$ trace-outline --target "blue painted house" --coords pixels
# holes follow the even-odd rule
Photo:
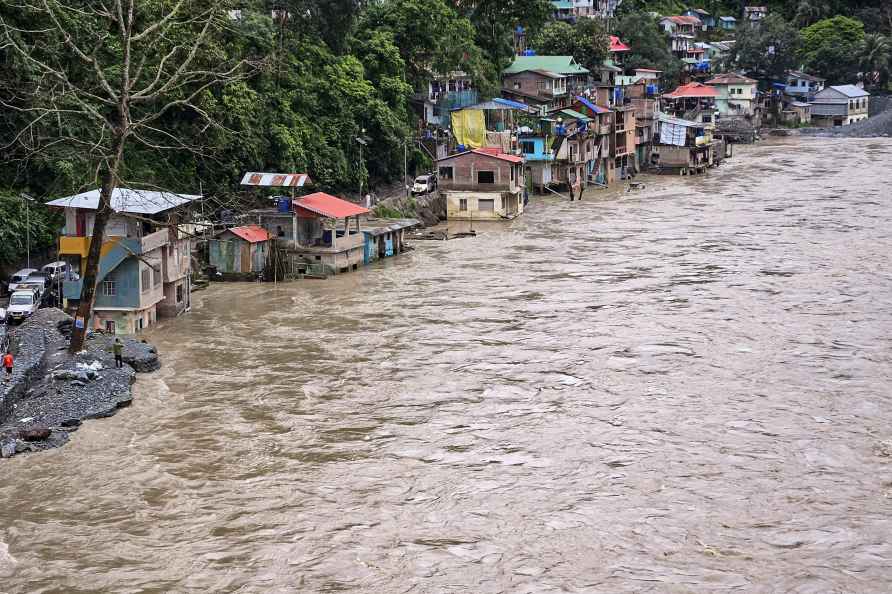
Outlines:
[[[718,20],[719,24],[719,28],[726,31],[732,31],[736,30],[737,23],[737,19],[732,16],[720,16]]]
[[[111,200],[113,213],[108,220],[99,263],[93,318],[87,321],[88,327],[115,334],[135,333],[155,324],[159,317],[173,317],[187,310],[190,302],[191,243],[189,237],[180,233],[178,208],[199,197],[164,192],[115,188]],[[83,274],[92,237],[95,213],[99,203],[99,189],[51,201],[47,205],[64,209],[65,225],[59,241],[59,259],[68,262],[71,268]],[[63,296],[71,306],[80,299],[83,281],[64,281]]]
[[[715,16],[713,16],[707,11],[703,9],[688,9],[682,14],[685,16],[690,16],[698,18],[702,24],[702,30],[707,31],[715,28],[716,24]]]

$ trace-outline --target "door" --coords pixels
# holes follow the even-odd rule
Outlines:
[[[108,334],[114,335],[116,332],[115,326],[115,322],[110,320],[109,320],[105,322],[105,332]]]
[[[76,236],[81,237],[86,237],[86,214],[81,211],[77,211],[76,216]]]

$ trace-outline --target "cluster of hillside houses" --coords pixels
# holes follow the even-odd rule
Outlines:
[[[450,219],[510,219],[522,213],[526,197],[532,192],[557,191],[576,199],[589,187],[603,187],[645,171],[686,175],[701,173],[731,156],[733,143],[754,141],[765,120],[777,125],[844,126],[868,118],[869,93],[854,85],[826,86],[824,80],[804,72],[791,71],[783,81],[759,81],[728,69],[739,19],[729,15],[713,15],[701,8],[692,8],[681,14],[660,17],[659,24],[670,50],[686,65],[681,86],[664,90],[662,72],[645,68],[625,69],[623,56],[633,49],[616,36],[609,36],[609,57],[593,71],[582,66],[569,56],[539,56],[527,48],[524,30],[515,31],[516,58],[502,73],[501,97],[481,101],[469,76],[459,71],[431,80],[428,89],[414,98],[433,153],[436,149],[441,192],[445,192]],[[620,2],[569,0],[553,2],[555,19],[610,18]],[[757,26],[770,13],[765,6],[746,6],[740,16],[748,26]],[[728,32],[726,41],[698,41],[704,32]]]
[[[420,140],[435,158],[435,174],[450,220],[503,220],[521,215],[531,193],[552,192],[580,200],[587,188],[602,188],[643,171],[688,175],[700,173],[730,157],[733,142],[752,142],[767,115],[793,125],[844,126],[868,117],[869,94],[854,85],[825,86],[825,81],[802,71],[790,71],[785,81],[758,81],[724,68],[734,41],[697,42],[699,32],[717,29],[733,33],[738,19],[696,8],[662,18],[659,23],[673,52],[686,63],[685,81],[675,89],[664,90],[661,71],[642,68],[626,71],[622,57],[632,49],[616,36],[609,37],[609,57],[593,72],[566,56],[538,56],[526,48],[523,30],[515,32],[516,59],[502,74],[501,96],[482,102],[470,77],[460,72],[434,78],[415,99],[422,128]],[[113,194],[111,215],[102,247],[92,328],[114,333],[133,333],[154,325],[158,318],[178,316],[189,308],[196,251],[201,249],[213,275],[225,279],[249,280],[271,272],[273,280],[343,273],[405,251],[406,232],[421,224],[416,220],[377,220],[367,207],[321,192],[302,195],[309,181],[308,175],[248,172],[241,186],[280,193],[274,207],[246,212],[239,223],[220,229],[191,221],[187,214],[198,196],[118,188]],[[48,203],[64,210],[65,224],[59,243],[59,257],[83,273],[100,194],[95,190]],[[557,19],[612,17],[621,0],[566,0],[553,2]],[[81,294],[82,280],[66,280],[62,296],[73,306]],[[765,7],[753,6],[744,9],[742,19],[756,25],[769,13]]]

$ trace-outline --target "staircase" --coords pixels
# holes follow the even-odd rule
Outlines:
[[[116,240],[113,246],[101,257],[96,281],[97,285],[102,282],[105,277],[122,263],[129,257],[140,252],[140,245],[139,240],[123,238]],[[63,285],[63,297],[67,299],[80,299],[83,286],[83,278],[75,281],[65,281]]]

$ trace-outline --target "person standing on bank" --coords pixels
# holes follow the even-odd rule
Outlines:
[[[122,354],[123,356],[123,348],[124,346],[120,338],[116,338],[113,347],[116,368],[123,368]]]
[[[7,350],[6,354],[2,358],[2,362],[5,370],[5,374],[4,381],[7,382],[11,379],[13,371],[14,359],[11,350]]]

